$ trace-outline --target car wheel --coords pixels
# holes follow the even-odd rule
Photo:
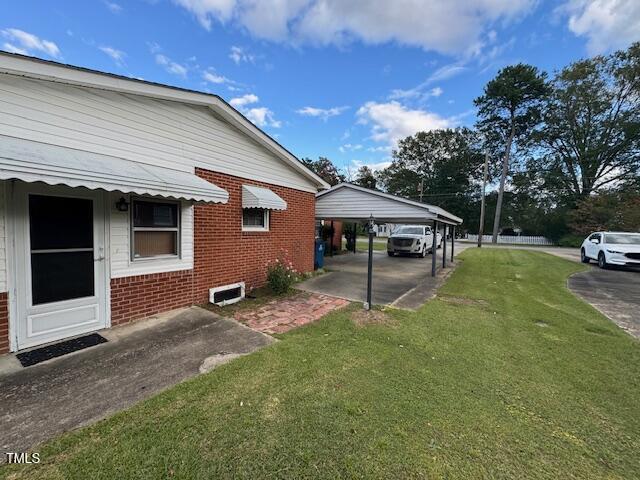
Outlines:
[[[422,250],[421,255],[422,258],[425,258],[427,255],[427,249],[426,245],[425,245]]]
[[[584,248],[582,248],[581,251],[581,262],[586,264],[590,263],[590,258],[586,256]]]
[[[607,269],[608,268],[608,264],[607,264],[605,255],[603,252],[600,252],[599,256],[598,254],[598,266],[603,269]]]
[[[389,251],[387,252],[389,257],[393,257],[395,255],[394,252]]]

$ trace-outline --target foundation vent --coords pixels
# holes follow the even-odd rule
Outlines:
[[[243,281],[238,283],[217,287],[209,289],[209,302],[221,306],[223,306],[235,303],[241,300],[245,297],[245,285]]]

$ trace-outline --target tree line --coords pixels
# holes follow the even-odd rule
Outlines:
[[[474,126],[420,132],[401,140],[392,152],[391,166],[374,173],[368,166],[361,167],[355,175],[355,183],[442,207],[463,218],[465,230],[478,232],[482,178],[485,154],[489,157],[489,180],[491,193],[486,196],[485,231],[491,231],[495,237],[500,231],[517,230],[530,235],[543,235],[561,243],[572,244],[593,230],[640,230],[640,43],[635,43],[626,50],[577,61],[556,72],[552,78],[534,66],[520,63],[503,68],[486,85],[481,95],[474,102],[477,109],[477,120]],[[316,160],[303,159],[304,163],[332,184],[344,181],[344,177],[327,158]]]

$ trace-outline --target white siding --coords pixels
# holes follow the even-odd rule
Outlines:
[[[362,191],[349,188],[341,188],[316,197],[316,218],[353,219],[367,219],[371,214],[378,222],[391,221],[424,221],[435,217],[427,210],[384,197]]]
[[[209,108],[139,96],[73,86],[0,74],[0,134],[109,155],[160,166],[191,172],[197,167],[310,192],[317,191],[311,182],[248,137],[219,118]]]
[[[114,205],[123,194],[115,192],[110,194],[110,252],[111,278],[125,277],[130,276],[181,270],[192,269],[193,265],[194,246],[193,235],[193,206],[188,202],[182,202],[180,223],[181,227],[181,259],[148,259],[131,261],[131,249],[130,212],[121,212],[115,209]],[[124,195],[128,202],[130,197]]]
[[[0,292],[8,292],[7,283],[7,245],[6,212],[6,181],[0,181]]]

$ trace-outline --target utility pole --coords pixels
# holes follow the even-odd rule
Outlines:
[[[485,203],[486,187],[488,172],[488,163],[489,157],[488,152],[485,152],[485,157],[483,177],[482,191],[481,200],[481,208],[479,230],[477,247],[480,248],[482,247],[482,239],[484,230],[485,208]]]
[[[424,184],[424,180],[422,179],[420,182],[419,186],[418,184],[419,198],[419,202],[422,203],[423,197]]]

